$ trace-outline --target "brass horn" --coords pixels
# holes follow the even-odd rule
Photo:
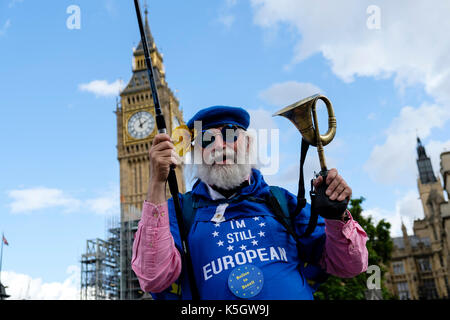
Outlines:
[[[294,103],[280,110],[272,115],[275,116],[279,115],[285,117],[293,123],[300,132],[304,140],[313,146],[317,147],[322,172],[326,172],[327,170],[324,154],[324,150],[323,147],[332,141],[336,133],[336,119],[331,102],[325,96],[318,94],[314,95]],[[316,106],[317,100],[322,100],[326,105],[328,113],[328,131],[323,135],[320,134],[317,118]]]

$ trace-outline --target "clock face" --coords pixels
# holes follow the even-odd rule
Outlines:
[[[149,112],[145,111],[140,111],[133,114],[128,121],[127,127],[129,135],[136,139],[142,139],[147,137],[153,132],[155,125],[155,121],[153,116]]]

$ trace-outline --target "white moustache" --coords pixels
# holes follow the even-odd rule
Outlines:
[[[217,162],[221,163],[227,159],[234,161],[236,157],[236,154],[234,150],[229,148],[226,148],[225,151],[223,149],[219,149],[209,155],[211,161],[207,162],[213,164],[214,164]]]

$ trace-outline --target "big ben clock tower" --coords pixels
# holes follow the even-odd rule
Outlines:
[[[154,110],[154,106],[145,62],[145,58],[142,44],[140,41],[138,46],[133,51],[133,58],[132,75],[128,84],[120,94],[120,104],[116,108],[117,122],[117,147],[120,173],[121,231],[120,260],[121,278],[120,299],[137,299],[143,294],[140,290],[136,277],[131,269],[131,258],[133,237],[136,230],[138,222],[141,217],[142,204],[146,197],[149,180],[149,151],[154,137],[157,133]],[[147,7],[145,9],[145,30],[154,70],[155,80],[161,107],[165,118],[168,134],[181,123],[184,123],[177,99],[165,81],[165,74],[162,55],[157,49],[149,27]],[[182,168],[177,167],[176,172],[178,181],[179,191],[185,193],[185,186]],[[167,197],[171,196],[168,188],[167,188]]]

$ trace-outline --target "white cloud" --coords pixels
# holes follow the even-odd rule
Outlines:
[[[380,10],[380,29],[368,29],[367,22],[371,16],[366,10],[372,3],[368,1],[351,0],[343,2],[330,0],[321,2],[320,7],[315,2],[304,0],[250,0],[254,13],[254,23],[272,32],[280,25],[292,26],[298,33],[298,42],[293,52],[292,65],[301,62],[315,54],[322,54],[329,62],[334,73],[344,81],[352,81],[357,76],[385,77],[394,76],[396,84],[400,87],[416,84],[423,84],[427,92],[439,100],[450,100],[450,39],[447,35],[450,25],[450,20],[447,16],[450,9],[450,1],[438,1],[434,2],[420,1],[409,2],[381,0],[376,3]]]
[[[232,7],[236,5],[237,4],[237,0],[226,0],[226,4],[228,7]]]
[[[102,96],[106,97],[117,96],[124,87],[124,81],[119,79],[114,82],[109,83],[105,80],[95,80],[85,84],[80,84],[78,88],[82,91],[94,93],[97,97]]]
[[[88,199],[79,199],[70,195],[66,192],[59,189],[43,187],[34,187],[34,188],[14,190],[9,191],[8,195],[11,200],[9,206],[12,213],[29,213],[45,209],[58,207],[62,209],[64,213],[68,213],[78,211],[88,212],[103,215],[114,215],[120,213],[119,193],[118,188],[111,188],[107,191],[99,193],[99,196]]]
[[[432,163],[433,171],[437,177],[440,173],[440,155],[441,153],[446,151],[450,151],[450,140],[444,141],[440,141],[430,140],[425,146],[426,152],[429,157],[430,157]]]
[[[411,172],[416,172],[415,163],[415,148],[416,128],[421,138],[427,138],[432,129],[444,127],[450,121],[450,39],[447,35],[450,25],[450,21],[447,16],[450,9],[450,2],[446,1],[431,2],[421,1],[408,2],[380,0],[375,4],[380,10],[380,29],[369,29],[367,23],[371,16],[367,9],[372,3],[368,1],[351,0],[343,2],[333,1],[321,1],[320,7],[314,2],[303,0],[250,0],[254,13],[254,23],[271,33],[276,32],[279,27],[286,27],[297,32],[297,43],[292,53],[291,65],[297,64],[316,54],[321,54],[329,63],[334,74],[344,81],[351,82],[357,77],[368,77],[381,78],[392,77],[396,86],[401,91],[410,86],[417,85],[422,86],[427,93],[435,99],[437,105],[423,105],[417,108],[406,106],[386,131],[386,139],[383,144],[375,146],[365,167],[374,180],[381,182],[394,183],[404,182],[404,177],[411,177]],[[277,95],[266,89],[262,97],[272,103],[281,103],[285,94]],[[372,110],[367,119],[374,120],[377,114]],[[444,141],[437,141],[435,145],[445,145]]]
[[[62,190],[43,187],[35,187],[35,188],[16,190],[12,190],[8,192],[8,196],[13,200],[10,206],[12,213],[22,213],[54,207],[61,207],[65,209],[65,211],[72,211],[80,207],[80,201],[66,194]]]
[[[106,0],[105,3],[105,7],[107,11],[111,16],[115,17],[117,16],[119,11],[118,10],[117,5],[114,0]]]
[[[102,192],[102,194],[98,197],[86,200],[85,204],[87,205],[88,211],[103,215],[114,215],[120,213],[120,195],[119,188],[111,188],[106,192]]]
[[[5,23],[1,29],[0,27],[0,36],[4,36],[5,35],[7,30],[11,25],[11,21],[9,18]]]
[[[261,109],[254,109],[246,110],[249,112],[250,116],[250,121],[249,128],[252,128],[256,130],[261,129],[268,129],[266,130],[274,129],[278,129],[278,126],[274,120],[274,117],[272,117],[272,113],[266,110],[259,108]]]
[[[234,16],[230,14],[222,14],[218,16],[218,21],[222,24],[227,28],[231,28],[235,20],[235,16]]]
[[[10,7],[8,8],[12,8],[14,5],[18,3],[22,3],[24,1],[22,0],[11,0],[8,6]]]
[[[268,88],[259,93],[259,97],[268,104],[277,106],[282,107],[287,106],[293,103],[317,93],[323,93],[321,89],[314,85],[310,83],[303,83],[295,81],[288,81],[280,83],[276,83],[272,85]]]
[[[432,128],[442,128],[446,122],[450,119],[450,108],[434,105],[429,105],[425,104],[416,109],[409,106],[402,108],[398,117],[393,119],[389,127],[386,131],[386,139],[384,144],[375,146],[364,168],[372,179],[378,182],[400,184],[398,183],[409,184],[408,179],[412,179],[411,172],[417,172],[416,161],[417,156],[416,149],[416,138],[417,134],[423,141],[430,135]],[[434,141],[428,153],[434,164],[439,159],[439,155],[445,146],[448,146],[448,142],[442,142]],[[434,167],[435,172],[440,168]]]
[[[74,265],[68,267],[66,271],[68,277],[62,282],[43,282],[41,278],[33,278],[28,275],[18,273],[11,271],[2,271],[2,283],[7,286],[6,291],[10,300],[20,300],[24,299],[29,300],[80,300],[80,268]]]
[[[279,163],[279,130],[270,113],[263,109],[246,110],[250,113],[250,123],[247,132],[252,139],[253,142],[251,151],[251,163],[258,168],[264,173],[271,171],[278,171]]]
[[[391,224],[390,232],[392,237],[397,237],[402,235],[401,226],[402,220],[409,235],[413,235],[413,228],[412,230],[414,220],[421,219],[424,217],[423,208],[417,191],[409,190],[398,200],[396,202],[394,211],[377,208],[371,208],[363,211],[363,215],[366,217],[371,215],[376,223],[382,219],[383,219]]]
[[[219,11],[219,15],[217,19],[217,21],[223,25],[228,29],[230,29],[235,21],[236,16],[231,13],[230,12],[235,5],[237,4],[237,0],[226,0],[224,4],[225,5],[222,5]]]

